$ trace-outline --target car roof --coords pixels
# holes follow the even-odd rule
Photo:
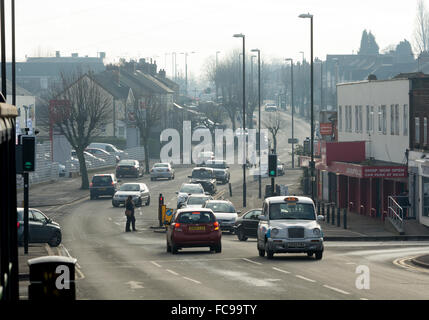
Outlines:
[[[264,200],[271,204],[272,203],[285,203],[285,198],[288,196],[278,196],[274,197],[269,197]],[[292,196],[290,197],[294,197],[298,199],[298,203],[314,204],[311,198],[303,196]]]
[[[188,197],[190,198],[191,197],[202,197],[207,198],[205,197],[210,197],[210,195],[202,194],[192,194]]]
[[[233,205],[231,201],[227,200],[218,200],[214,199],[212,200],[208,200],[207,203],[224,203]]]
[[[94,176],[92,177],[99,176],[107,176],[114,177],[114,174],[94,174]]]
[[[179,214],[185,212],[197,212],[195,211],[202,212],[208,212],[213,213],[212,209],[206,208],[181,208],[183,209],[178,209],[176,212],[176,214]]]
[[[213,170],[213,168],[205,167],[196,167],[192,170],[194,171],[195,170],[209,170],[209,171]]]

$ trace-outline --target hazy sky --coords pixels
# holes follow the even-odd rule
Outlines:
[[[314,15],[314,56],[326,58],[326,54],[343,54],[355,52],[359,49],[362,31],[366,29],[372,31],[381,50],[406,38],[412,43],[415,23],[417,0],[262,0],[210,0],[124,0],[120,1],[106,0],[16,0],[16,41],[17,59],[23,61],[25,57],[61,51],[62,55],[70,55],[73,51],[82,55],[96,56],[97,52],[105,51],[109,61],[117,61],[119,57],[135,58],[154,57],[162,69],[165,64],[165,53],[191,51],[197,52],[188,58],[188,67],[194,74],[198,72],[206,59],[221,50],[219,57],[235,48],[241,48],[241,39],[233,38],[233,33],[244,33],[246,37],[246,49],[260,48],[265,59],[292,57],[301,60],[300,51],[304,51],[307,60],[310,54],[310,19],[298,19],[299,14],[308,12]],[[177,55],[178,69],[184,68],[184,55]],[[167,75],[171,74],[171,55],[167,55]]]

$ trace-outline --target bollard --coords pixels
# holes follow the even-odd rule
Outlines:
[[[164,203],[164,198],[161,192],[159,195],[159,204],[158,213],[159,225],[160,227],[163,226],[162,221],[162,206]]]
[[[229,192],[231,198],[232,196],[232,187],[230,182],[229,184]]]
[[[332,225],[335,225],[335,209],[333,205],[332,206],[332,217],[331,222],[332,220]]]
[[[340,217],[341,213],[340,214],[340,209],[338,206],[337,211],[337,227],[340,227],[341,225]]]
[[[320,202],[318,201],[317,201],[317,215],[320,215],[320,211],[321,213],[320,208],[321,210],[320,206]]]
[[[328,204],[326,210],[327,218],[327,222],[329,225],[330,221],[330,208]]]
[[[325,216],[325,207],[323,201],[321,204],[322,209],[321,207],[322,213],[322,215]]]
[[[343,219],[344,229],[347,229],[347,210],[345,207],[343,210]]]

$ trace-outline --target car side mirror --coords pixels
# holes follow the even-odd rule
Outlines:
[[[317,217],[317,221],[325,221],[325,217],[322,215],[318,215]]]
[[[192,176],[188,176],[188,178],[192,178]]]

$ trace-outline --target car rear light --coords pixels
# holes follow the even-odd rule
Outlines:
[[[180,226],[180,223],[175,223],[174,227],[177,228],[181,227]]]
[[[216,222],[214,222],[213,226],[214,224],[214,230],[219,230],[219,224],[216,220]]]
[[[112,180],[111,185],[114,186],[114,182]]]
[[[90,184],[90,187],[94,186],[93,185],[92,181]]]
[[[17,223],[17,228],[19,228],[20,227],[20,223],[18,221]]]

